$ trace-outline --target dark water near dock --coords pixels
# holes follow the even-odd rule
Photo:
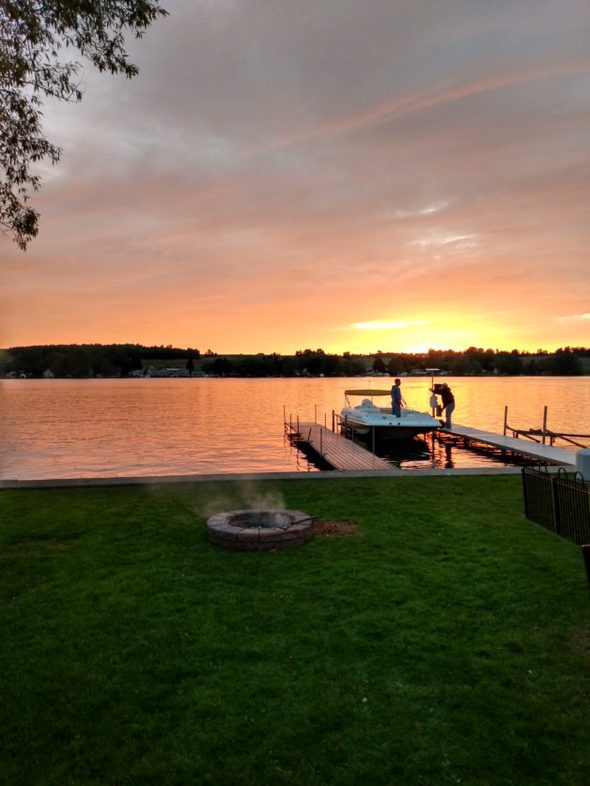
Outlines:
[[[162,379],[44,380],[0,380],[0,478],[26,479],[137,475],[170,475],[247,472],[318,471],[284,436],[284,414],[331,424],[331,410],[340,411],[347,387],[389,388],[391,378],[353,379]],[[544,405],[548,406],[548,426],[555,431],[590,433],[590,377],[520,378],[446,378],[457,399],[455,422],[501,433],[505,406],[509,406],[508,420],[511,426],[524,428],[541,426]],[[413,443],[392,460],[404,468],[493,466],[503,462],[503,456],[465,450],[451,439],[433,440],[429,436],[421,443]],[[411,378],[401,381],[408,405],[425,411],[428,407],[430,378]]]
[[[445,469],[474,467],[511,466],[522,466],[538,463],[531,458],[509,454],[493,446],[473,443],[467,445],[461,437],[442,433],[428,435],[398,444],[392,442],[376,448],[377,455],[387,458],[392,464],[403,469],[417,470],[434,468]]]

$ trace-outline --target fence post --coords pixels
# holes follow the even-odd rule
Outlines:
[[[581,546],[588,582],[590,586],[590,544],[586,544]]]
[[[530,511],[529,504],[528,495],[527,468],[522,466],[521,472],[523,483],[523,488],[524,508],[525,516],[528,520]]]
[[[553,495],[554,509],[554,521],[556,534],[561,535],[561,516],[560,505],[559,482],[559,477],[551,477],[551,483]]]

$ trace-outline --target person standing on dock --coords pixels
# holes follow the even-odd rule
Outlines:
[[[442,404],[442,410],[445,420],[440,422],[442,426],[447,429],[452,429],[452,414],[455,408],[455,399],[451,389],[447,383],[442,383],[438,391],[441,396]]]
[[[392,409],[392,414],[397,417],[401,417],[401,409],[403,403],[404,407],[406,403],[403,397],[401,391],[401,382],[399,378],[394,379],[394,384],[391,389]]]

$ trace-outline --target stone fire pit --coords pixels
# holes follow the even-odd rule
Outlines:
[[[207,529],[209,540],[222,547],[243,550],[264,550],[298,546],[310,539],[313,533],[313,518],[300,511],[276,509],[251,509],[217,513],[207,520]]]

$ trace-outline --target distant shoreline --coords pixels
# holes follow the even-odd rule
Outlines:
[[[431,375],[409,374],[403,375],[389,374],[385,375],[366,373],[367,374],[349,375],[339,374],[327,376],[322,374],[316,375],[261,375],[257,376],[247,375],[198,374],[188,375],[163,374],[155,376],[146,375],[80,376],[20,376],[0,375],[0,382],[5,381],[94,381],[115,380],[126,381],[140,379],[144,380],[183,379],[191,380],[218,379],[235,380],[256,379],[343,379],[364,378],[390,380],[398,376],[404,379],[429,379]],[[527,373],[517,374],[495,374],[491,373],[473,374],[433,374],[438,377],[494,379],[509,378],[567,378],[576,379],[590,376],[590,371],[582,374],[555,374],[547,373],[531,374]]]
[[[11,379],[49,378],[74,379],[146,377],[284,378],[299,377],[427,377],[433,374],[463,377],[574,376],[590,375],[590,347],[565,347],[550,353],[542,349],[534,353],[515,350],[509,351],[471,347],[464,351],[446,350],[430,350],[426,353],[379,352],[372,354],[332,354],[320,349],[301,349],[291,355],[272,354],[219,354],[208,349],[204,354],[195,348],[179,348],[170,346],[148,347],[136,344],[50,345],[8,348],[0,350],[0,378]]]

